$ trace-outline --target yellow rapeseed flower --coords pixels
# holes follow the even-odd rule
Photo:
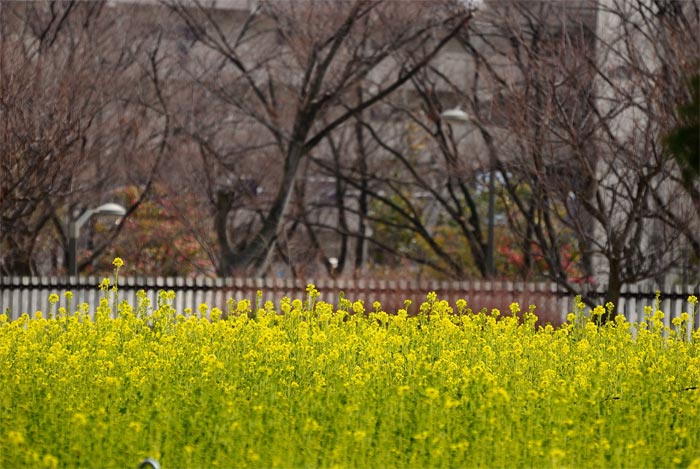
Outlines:
[[[459,312],[464,312],[467,306],[467,301],[461,298],[456,301],[456,305]]]
[[[460,401],[453,399],[448,397],[445,401],[445,409],[452,409],[460,406]]]
[[[550,451],[550,454],[553,460],[558,461],[562,459],[566,456],[566,452],[563,450],[556,448],[555,448]]]
[[[111,297],[101,299],[99,305],[80,304],[76,315],[61,315],[55,320],[34,320],[28,313],[8,323],[10,313],[0,314],[0,355],[13,363],[0,377],[0,387],[8,390],[7,396],[27,396],[10,407],[6,426],[0,433],[0,467],[72,467],[93,456],[84,436],[110,437],[103,447],[137,447],[149,428],[143,409],[154,408],[173,419],[188,418],[193,428],[206,427],[210,415],[201,408],[215,409],[225,430],[212,436],[217,460],[209,460],[204,447],[173,420],[170,448],[187,466],[284,465],[284,460],[312,466],[317,460],[299,447],[317,448],[328,434],[340,435],[326,465],[376,467],[408,465],[412,467],[467,466],[471,460],[490,466],[502,465],[503,457],[494,458],[482,436],[502,435],[504,448],[513,448],[512,466],[584,466],[610,455],[609,465],[647,466],[664,457],[663,448],[698,434],[698,410],[686,403],[692,392],[677,392],[698,382],[700,365],[694,346],[700,335],[689,326],[697,306],[673,320],[673,331],[644,322],[635,325],[636,341],[622,315],[615,318],[620,327],[602,328],[590,319],[608,307],[575,309],[563,327],[535,327],[526,309],[523,328],[518,302],[511,309],[517,316],[495,319],[496,312],[454,315],[449,305],[436,297],[424,315],[381,310],[381,304],[343,299],[343,308],[321,301],[294,300],[269,302],[254,321],[236,309],[260,308],[261,298],[221,304],[202,305],[212,321],[199,318],[196,305],[178,315],[169,292],[162,292],[155,312],[142,291],[134,307],[119,302],[118,314],[110,315]],[[627,403],[638,390],[660,401],[642,413],[585,413],[585,406],[606,398],[606,407]],[[619,425],[622,419],[629,419],[627,440],[639,451],[610,452],[609,430]],[[265,429],[267,424],[294,437],[269,451],[249,426]],[[700,468],[690,445],[676,445],[667,460]],[[390,414],[380,431],[398,436],[392,445],[370,445],[376,436],[373,415]],[[38,423],[47,436],[65,435],[69,445],[48,445],[35,438]],[[660,440],[655,446],[644,431],[650,421],[658,423]],[[60,428],[52,419],[32,420],[35,415],[65,415],[69,423]],[[474,415],[474,433],[462,431],[464,414]],[[100,453],[107,466],[119,465],[120,454]],[[527,419],[535,424],[526,436],[517,431],[519,423]],[[671,413],[683,417],[670,430],[663,416]],[[124,405],[134,396],[142,396],[144,406]],[[466,300],[460,300],[455,310],[467,310]],[[381,311],[350,315],[365,308]],[[157,450],[147,456],[163,460]],[[111,436],[110,425],[122,428]],[[85,382],[92,383],[86,400]],[[215,320],[219,315],[230,315],[225,321]],[[273,314],[286,308],[290,315]],[[660,305],[649,308],[649,318]]]
[[[17,431],[9,431],[7,435],[7,438],[10,443],[14,445],[19,445],[25,442],[25,440],[24,436],[21,432]]]
[[[236,308],[237,312],[241,314],[246,313],[250,311],[251,307],[250,301],[246,299],[243,299],[237,302]]]
[[[123,260],[119,257],[115,257],[112,263],[116,268],[119,268],[123,266],[124,264]]]
[[[59,301],[59,297],[57,294],[53,293],[49,295],[48,300],[51,305],[55,304]]]
[[[77,425],[83,425],[87,424],[88,420],[87,418],[84,414],[80,413],[75,413],[72,418],[73,423]]]
[[[58,459],[54,456],[50,454],[48,454],[43,457],[42,461],[42,465],[47,468],[54,469],[58,467]]]
[[[365,431],[361,430],[356,430],[353,434],[354,439],[355,441],[359,441],[363,440],[366,436],[367,435]]]
[[[306,291],[311,298],[313,299],[317,298],[320,294],[320,292],[318,291],[313,283],[309,283],[306,288]]]
[[[357,314],[363,314],[365,310],[364,306],[363,301],[360,300],[353,302],[352,307],[353,311]]]

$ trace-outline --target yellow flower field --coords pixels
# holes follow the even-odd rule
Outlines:
[[[663,313],[649,308],[645,323],[632,325],[621,318],[601,328],[587,318],[606,310],[585,311],[581,304],[562,328],[535,328],[535,316],[529,311],[519,320],[515,303],[509,312],[472,312],[464,299],[453,307],[429,293],[426,302],[390,315],[375,304],[340,299],[337,305],[320,302],[312,285],[305,300],[284,298],[276,305],[229,301],[226,312],[202,305],[197,312],[172,310],[173,292],[161,292],[157,306],[141,295],[138,305],[118,304],[116,293],[105,286],[105,297],[93,312],[87,304],[71,308],[70,296],[52,297],[48,312],[12,321],[0,316],[0,467],[136,467],[146,456],[155,458],[165,467],[700,467],[700,333],[686,329],[693,319],[697,301],[691,296],[688,314],[665,330],[660,318]]]

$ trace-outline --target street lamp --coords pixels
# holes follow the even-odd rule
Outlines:
[[[115,203],[106,203],[94,209],[89,209],[84,212],[76,219],[70,221],[69,226],[69,239],[68,272],[70,276],[77,276],[78,272],[77,259],[77,245],[81,227],[94,215],[112,216],[121,217],[126,216],[126,209],[122,206]]]
[[[464,111],[459,108],[454,108],[445,111],[441,114],[441,118],[448,123],[467,123],[473,120],[471,116]]]
[[[488,213],[486,266],[486,275],[488,279],[492,278],[495,272],[494,257],[494,250],[495,246],[494,235],[495,213],[495,188],[494,184],[495,178],[495,165],[493,159],[493,155],[489,154]],[[442,120],[449,124],[466,124],[474,121],[473,117],[458,107],[444,111],[441,115]]]

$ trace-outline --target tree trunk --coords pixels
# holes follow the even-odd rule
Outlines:
[[[622,283],[620,276],[619,262],[613,259],[610,263],[610,272],[607,284],[607,288],[604,297],[604,303],[603,305],[606,309],[606,313],[599,318],[595,318],[600,324],[604,324],[610,320],[614,320],[615,316],[618,314],[616,309],[618,306],[621,295]],[[612,303],[615,308],[610,312],[607,311],[607,303]]]
[[[299,138],[291,143],[286,157],[283,178],[276,196],[271,207],[264,220],[262,226],[251,242],[239,250],[235,250],[231,245],[225,226],[225,217],[228,213],[217,213],[217,234],[219,245],[222,250],[222,257],[219,274],[226,276],[237,272],[254,270],[254,275],[261,275],[266,268],[273,253],[279,229],[292,197],[293,190],[299,167],[305,153],[303,138]]]

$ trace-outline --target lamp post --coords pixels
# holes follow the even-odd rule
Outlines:
[[[106,203],[94,209],[89,209],[84,212],[76,219],[72,219],[69,223],[68,272],[70,276],[77,276],[78,272],[77,259],[77,245],[81,227],[94,215],[98,215],[122,217],[126,215],[126,209],[121,205],[114,203]]]
[[[493,156],[489,152],[489,175],[488,188],[487,241],[486,264],[486,277],[491,279],[495,273],[494,252],[495,246],[494,235],[495,213],[495,165],[493,160]],[[455,108],[444,111],[441,115],[442,120],[450,124],[456,123],[459,124],[466,124],[473,122],[473,118],[467,113],[459,108]]]

